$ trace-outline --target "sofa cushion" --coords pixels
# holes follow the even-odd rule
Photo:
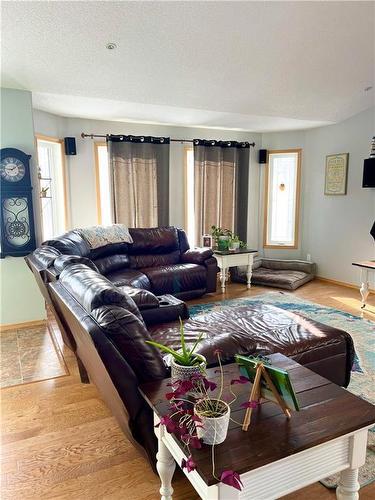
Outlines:
[[[159,228],[130,228],[129,231],[134,243],[129,246],[129,254],[133,255],[146,254],[164,254],[173,252],[179,249],[179,240],[176,227],[161,227]]]
[[[151,254],[131,255],[129,256],[130,260],[130,267],[136,269],[176,264],[180,262],[180,253],[178,250],[173,252],[165,254]]]
[[[105,277],[83,264],[72,264],[64,269],[60,276],[60,282],[69,292],[89,313],[98,308],[105,305],[115,305],[123,308],[130,312],[137,317],[143,322],[138,308],[132,298],[125,294]]]
[[[110,281],[117,286],[121,286],[126,285],[147,290],[151,290],[151,285],[149,280],[147,276],[143,272],[133,269],[126,268],[115,271],[106,274],[106,278]]]
[[[148,309],[153,308],[159,308],[159,298],[154,295],[153,293],[148,290],[132,287],[127,285],[123,285],[118,287],[121,291],[131,297],[134,301],[140,310]]]
[[[68,232],[57,238],[52,239],[47,241],[42,244],[47,245],[55,248],[59,250],[62,254],[71,255],[77,255],[85,257],[88,257],[90,253],[90,248],[87,242],[80,234],[78,230],[74,230]]]
[[[260,267],[254,270],[253,269],[252,280],[253,284],[272,286],[280,288],[294,290],[306,283],[314,278],[313,274],[308,274],[302,271],[269,269],[264,267]]]
[[[206,276],[207,272],[206,267],[194,264],[174,264],[176,265],[171,265],[147,268],[143,268],[142,271],[148,278],[151,284],[152,289],[155,294],[169,293],[174,294],[189,290],[202,289],[206,289]]]
[[[100,273],[105,275],[111,272],[117,271],[117,270],[129,267],[129,256],[126,254],[113,254],[109,255],[99,258],[97,258],[93,261],[99,270]]]

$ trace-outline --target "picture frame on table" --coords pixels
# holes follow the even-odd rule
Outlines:
[[[339,153],[341,154],[326,155],[325,180],[325,188],[324,195],[347,195],[347,177],[348,171],[349,153]]]
[[[211,235],[209,234],[204,234],[202,237],[202,245],[203,247],[212,248],[213,244],[213,239]]]

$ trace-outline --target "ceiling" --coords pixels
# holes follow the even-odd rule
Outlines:
[[[35,108],[62,115],[87,118],[261,131],[300,129],[338,122],[374,104],[374,89],[364,92],[366,87],[374,86],[374,24],[375,4],[371,2],[160,2],[55,1],[51,2],[2,2],[2,86],[32,90]],[[108,42],[115,42],[118,48],[111,51],[104,48]]]

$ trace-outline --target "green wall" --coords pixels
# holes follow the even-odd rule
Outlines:
[[[24,261],[23,257],[7,257],[0,260],[0,324],[10,324],[45,319],[44,301],[31,272]],[[32,107],[31,93],[27,91],[1,88],[1,118],[0,141],[1,148],[8,147],[13,147],[21,150],[28,154],[35,155],[34,144],[34,133]]]

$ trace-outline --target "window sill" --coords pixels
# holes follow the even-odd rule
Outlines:
[[[265,244],[264,243],[263,248],[270,249],[298,249],[298,245],[271,245]]]

